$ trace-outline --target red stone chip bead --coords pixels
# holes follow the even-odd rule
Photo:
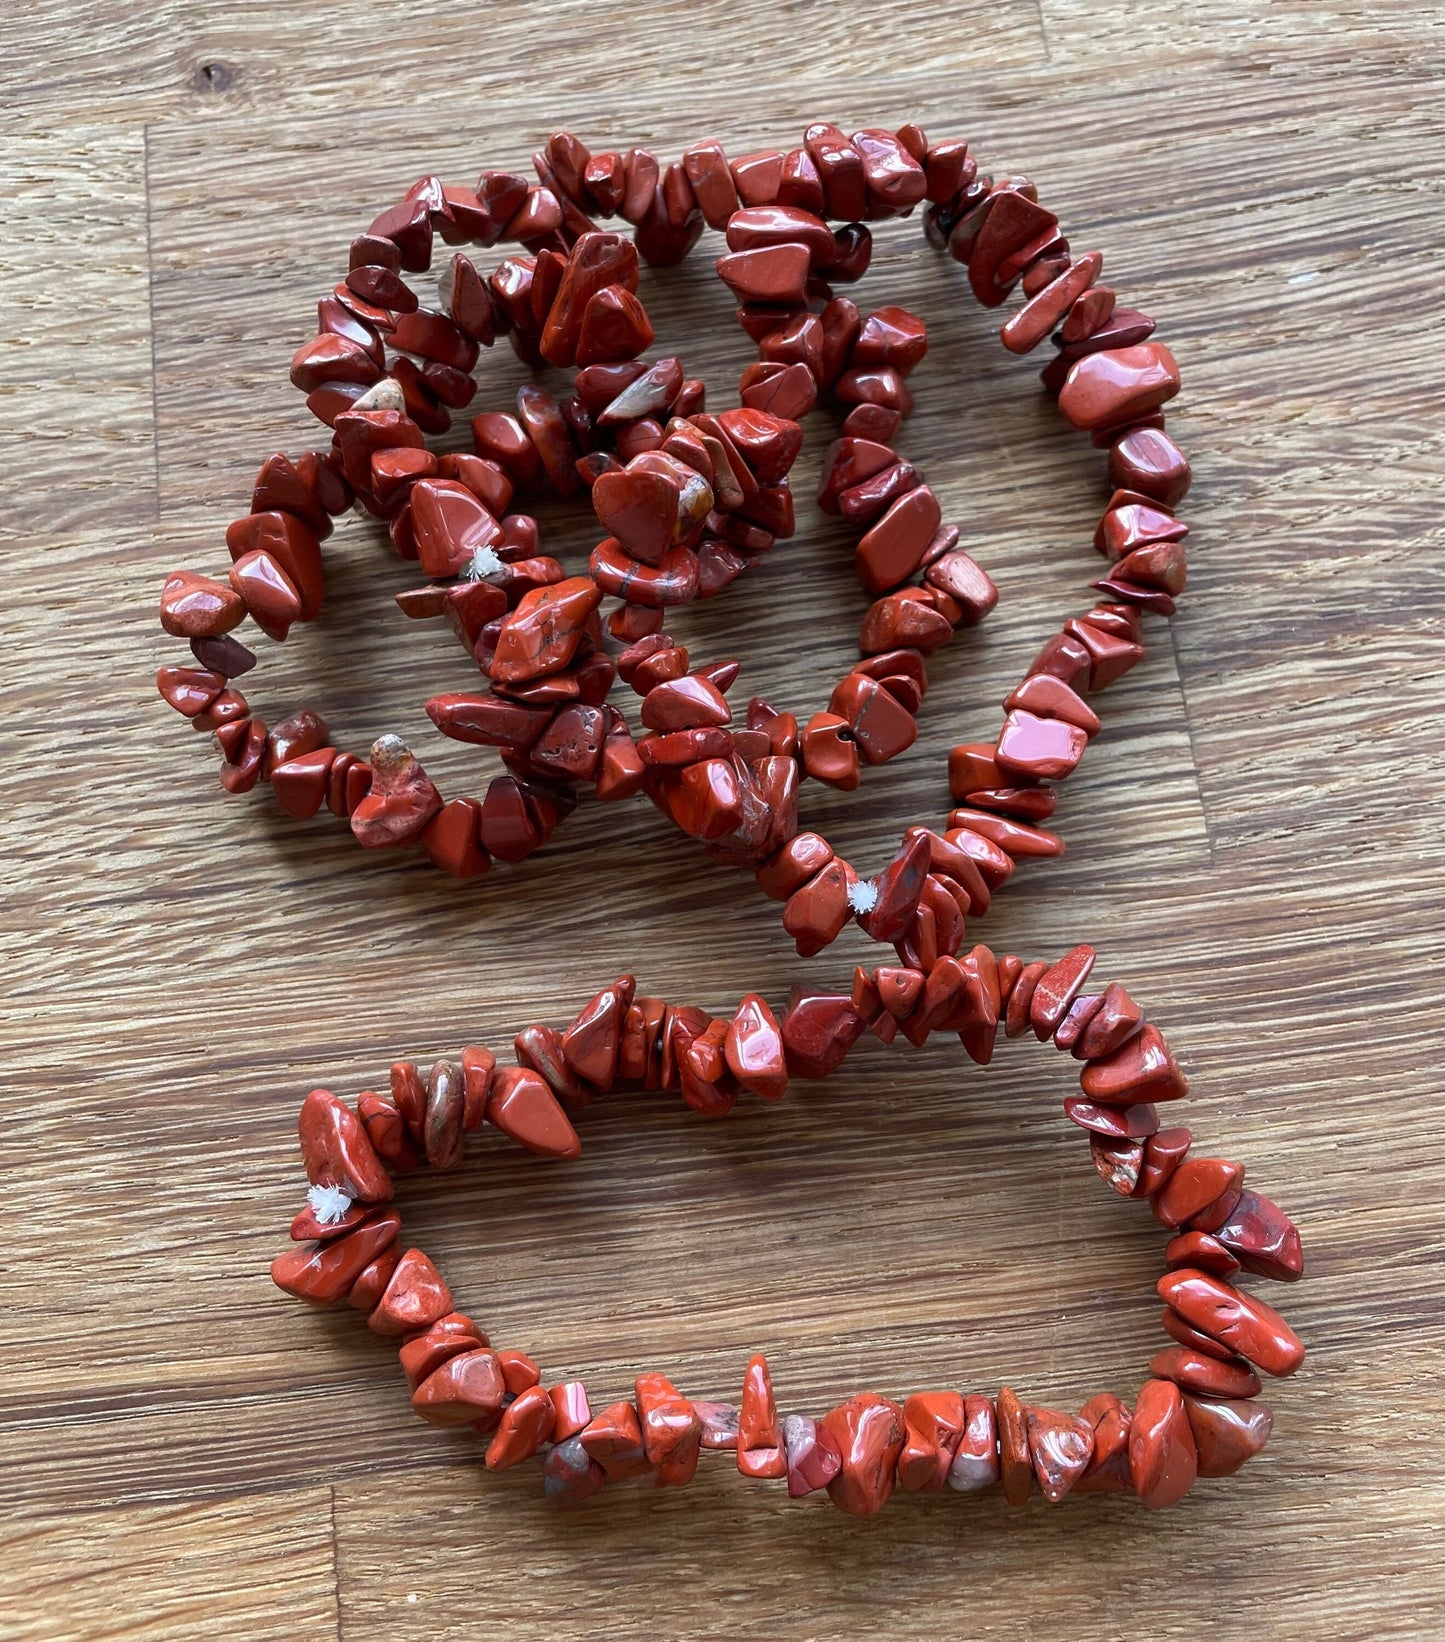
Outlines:
[[[425,1074],[410,1061],[392,1066],[386,1096],[362,1093],[354,1111],[326,1090],[313,1091],[302,1104],[298,1131],[310,1190],[271,1276],[286,1293],[326,1306],[348,1300],[380,1335],[395,1338],[413,1409],[432,1425],[473,1428],[486,1439],[484,1462],[491,1471],[537,1461],[548,1498],[569,1505],[630,1477],[683,1487],[708,1453],[731,1453],[742,1476],[800,1499],[823,1491],[847,1514],[873,1516],[895,1492],[972,1493],[999,1486],[1009,1505],[1094,1493],[1132,1493],[1150,1510],[1177,1503],[1201,1477],[1229,1476],[1266,1444],[1273,1418],[1259,1398],[1260,1375],[1289,1376],[1304,1363],[1304,1344],[1275,1309],[1233,1280],[1242,1271],[1289,1281],[1302,1275],[1300,1235],[1282,1209],[1242,1186],[1243,1165],[1194,1155],[1190,1129],[1160,1129],[1155,1108],[1121,1087],[1109,1098],[1065,1097],[1064,1116],[1083,1133],[1094,1169],[1117,1195],[1143,1203],[1166,1233],[1163,1325],[1167,1336],[1132,1403],[1102,1391],[1074,1413],[1029,1402],[1007,1385],[991,1396],[944,1387],[897,1396],[865,1388],[820,1413],[789,1411],[761,1351],[747,1361],[735,1401],[694,1400],[663,1372],[642,1371],[622,1395],[604,1401],[576,1377],[549,1385],[531,1354],[500,1346],[455,1306],[450,1288],[423,1251],[402,1246],[392,1180],[419,1167],[454,1168],[488,1125],[540,1157],[576,1157],[581,1145],[568,1117],[622,1088],[665,1090],[716,1119],[750,1096],[772,1105],[795,1079],[826,1079],[864,1034],[921,1044],[935,1032],[957,1034],[971,1060],[991,1059],[998,1021],[1016,1019],[1077,1063],[1081,1091],[1130,1044],[1151,1043],[1148,1065],[1178,1067],[1159,1030],[1117,982],[1085,994],[1096,958],[1090,945],[1032,964],[977,944],[964,957],[857,970],[850,995],[796,989],[783,1012],[749,992],[727,1019],[639,994],[629,974],[602,988],[565,1027],[527,1026],[514,1039],[516,1066],[500,1067],[491,1051],[474,1045]],[[909,850],[912,867],[932,858],[921,831]]]
[[[766,1358],[760,1352],[750,1360],[746,1370],[740,1404],[736,1442],[738,1467],[743,1475],[756,1478],[781,1478],[787,1475],[786,1451]]]

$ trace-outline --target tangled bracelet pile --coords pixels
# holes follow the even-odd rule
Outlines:
[[[1151,1508],[1177,1502],[1200,1476],[1229,1476],[1264,1445],[1272,1425],[1256,1373],[1290,1375],[1305,1358],[1302,1343],[1274,1309],[1226,1281],[1239,1270],[1288,1281],[1302,1275],[1302,1250],[1296,1227],[1272,1201],[1245,1187],[1241,1163],[1193,1154],[1189,1128],[1160,1128],[1156,1104],[1184,1097],[1188,1086],[1159,1032],[1119,983],[1083,995],[1096,955],[1081,945],[1053,964],[1029,963],[976,946],[963,961],[943,956],[930,968],[857,969],[851,997],[796,990],[780,1024],[762,996],[745,995],[731,1020],[635,994],[631,975],[599,991],[565,1030],[531,1025],[515,1037],[516,1067],[503,1067],[481,1046],[437,1063],[425,1079],[410,1061],[391,1067],[389,1096],[361,1093],[354,1111],[325,1089],[311,1092],[300,1110],[299,1132],[311,1193],[290,1234],[301,1245],[273,1262],[273,1280],[287,1292],[323,1306],[349,1299],[380,1335],[396,1337],[415,1412],[437,1426],[470,1427],[488,1437],[485,1465],[499,1471],[539,1455],[547,1496],[568,1504],[629,1476],[680,1486],[693,1478],[701,1448],[732,1451],[745,1476],[784,1481],[791,1497],[825,1488],[843,1511],[876,1513],[895,1489],[977,1491],[1000,1481],[1007,1501],[1020,1505],[1036,1487],[1052,1502],[1071,1492],[1135,1492]],[[776,1102],[792,1077],[826,1078],[866,1029],[888,1043],[900,1031],[917,1046],[933,1031],[955,1031],[975,1062],[989,1061],[999,1024],[1011,1038],[1030,1031],[1081,1061],[1079,1094],[1064,1101],[1066,1116],[1088,1134],[1095,1170],[1121,1196],[1145,1199],[1170,1236],[1158,1288],[1172,1345],[1157,1354],[1131,1408],[1110,1392],[1091,1398],[1077,1415],[1022,1404],[1008,1387],[994,1399],[947,1390],[913,1394],[899,1404],[871,1390],[858,1393],[821,1417],[779,1416],[764,1356],[749,1360],[739,1404],[692,1401],[657,1371],[637,1375],[632,1395],[593,1412],[588,1389],[577,1379],[545,1388],[538,1364],[522,1350],[497,1349],[472,1319],[453,1310],[449,1288],[422,1250],[402,1248],[390,1176],[424,1164],[445,1170],[461,1161],[465,1137],[486,1122],[537,1154],[572,1159],[581,1147],[568,1113],[621,1086],[676,1090],[693,1109],[717,1117],[743,1092]]]
[[[717,143],[699,143],[663,170],[645,149],[595,156],[561,133],[535,159],[541,183],[487,171],[475,191],[424,178],[352,244],[348,275],[319,306],[321,335],[298,352],[291,373],[334,434],[330,449],[263,463],[248,514],[229,528],[230,582],[176,571],[162,593],[162,624],[190,641],[196,666],[161,668],[161,694],[222,746],[222,786],[239,792],[267,779],[286,812],[307,817],[326,805],[369,847],[419,843],[437,863],[464,877],[531,854],[575,804],[579,782],[609,801],[641,791],[717,857],[751,867],[803,956],[822,950],[852,918],[911,963],[951,953],[1020,858],[1058,855],[1063,841],[1041,826],[1100,721],[1085,701],[1141,659],[1140,611],[1170,614],[1184,581],[1183,524],[1172,511],[1188,489],[1190,468],[1162,426],[1179,374],[1147,314],[1117,307],[1095,251],[1076,259],[1027,180],[981,178],[965,143],[811,125],[800,148],[728,161]],[[1021,283],[1027,301],[1002,329],[1006,346],[1024,353],[1059,326],[1044,380],[1069,419],[1107,449],[1112,492],[1094,543],[1111,562],[1098,603],[1049,639],[1007,701],[997,739],[956,746],[948,763],[954,809],[942,834],[911,827],[884,872],[866,881],[817,834],[799,830],[798,786],[807,775],[842,789],[913,743],[930,651],[993,608],[997,590],[942,519],[935,495],[891,443],[912,401],[905,379],[927,348],[923,321],[895,306],[865,316],[831,285],[863,275],[871,249],[867,219],[905,214],[924,200],[927,235],[967,266],[971,288],[990,307]],[[399,738],[382,736],[367,761],[333,747],[323,718],[306,708],[268,729],[232,684],[255,660],[230,632],[248,615],[274,639],[318,612],[325,583],[319,542],[352,501],[389,523],[392,545],[433,579],[397,597],[409,615],[444,617],[490,682],[487,691],[433,697],[427,711],[448,736],[499,746],[506,768],[481,799],[443,798]],[[738,663],[697,666],[660,628],[667,607],[720,591],[795,527],[787,475],[802,444],[801,418],[823,392],[848,410],[825,464],[819,503],[858,528],[857,571],[875,600],[862,621],[860,662],[806,722],[755,697],[737,727],[727,698]],[[638,360],[653,332],[636,294],[638,255],[665,264],[685,255],[707,221],[731,247],[717,262],[761,357],[742,374],[740,407],[711,416],[678,359]],[[578,368],[570,397],[523,386],[515,412],[473,417],[474,454],[435,454],[425,445],[474,394],[477,353],[504,332],[525,362]],[[580,577],[539,553],[535,520],[506,510],[515,494],[546,486],[565,496],[587,489],[607,536]],[[423,310],[402,275],[429,267],[434,230],[450,243],[517,240],[532,254],[507,257],[486,279],[460,251],[443,273],[443,311]],[[617,671],[642,699],[642,737],[605,700]],[[636,245],[590,220],[617,212],[636,225]],[[604,626],[622,652],[608,655],[599,608],[604,594],[621,599]]]

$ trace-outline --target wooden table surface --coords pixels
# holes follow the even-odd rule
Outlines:
[[[956,0],[951,4],[398,5],[37,0],[0,22],[0,427],[7,477],[3,667],[6,1254],[0,1274],[0,1632],[9,1638],[475,1638],[1438,1637],[1445,1634],[1440,1025],[1443,580],[1438,322],[1445,267],[1445,33],[1440,6],[1252,0]],[[357,1321],[287,1303],[266,1276],[299,1195],[293,1117],[315,1083],[354,1095],[403,1053],[426,1060],[572,1010],[615,973],[719,1011],[752,986],[781,1001],[796,976],[843,984],[867,944],[855,933],[807,967],[786,948],[776,909],[636,804],[585,807],[531,867],[458,886],[413,859],[363,857],[337,825],[282,823],[265,795],[222,800],[212,751],[155,698],[157,589],[174,564],[214,569],[259,457],[314,436],[285,368],[353,233],[424,170],[467,182],[565,124],[594,146],[787,143],[814,117],[968,135],[986,170],[1032,175],[1080,248],[1100,244],[1119,290],[1157,315],[1187,377],[1172,423],[1196,461],[1189,597],[1144,664],[1105,699],[1106,729],[1060,806],[1068,858],[1021,871],[977,933],[1000,948],[1050,956],[1086,938],[1171,1034],[1195,1086],[1189,1120],[1302,1223],[1310,1270],[1281,1302],[1312,1348],[1303,1373],[1272,1388],[1276,1435],[1259,1460],[1158,1518],[1115,1498],[1007,1510],[997,1498],[901,1497],[872,1522],[788,1502],[717,1463],[685,1493],[620,1490],[567,1517],[544,1507],[533,1472],[486,1475],[476,1445],[415,1421],[391,1352]],[[820,1411],[852,1389],[997,1388],[1068,1408],[1102,1386],[1132,1394],[1157,1343],[1158,1231],[1099,1186],[1058,1111],[1070,1066],[1014,1043],[984,1072],[937,1039],[921,1052],[862,1047],[839,1078],[711,1127],[660,1096],[623,1099],[588,1115],[583,1161],[562,1170],[492,1146],[459,1174],[405,1187],[408,1221],[494,1336],[615,1397],[650,1365],[701,1397],[735,1395],[748,1351],[766,1349],[784,1405]],[[884,231],[863,298],[918,306],[933,339],[905,440],[1004,595],[987,627],[939,659],[917,746],[857,794],[809,810],[870,871],[906,819],[942,815],[945,749],[994,728],[1000,697],[1046,633],[1085,599],[1103,461],[1064,427],[912,221]],[[485,759],[432,733],[420,702],[463,683],[450,641],[400,620],[388,600],[407,575],[354,520],[336,532],[328,612],[258,675],[267,717],[312,700],[349,744],[398,727],[452,791]],[[799,532],[752,581],[675,624],[706,655],[743,661],[742,692],[816,705],[850,654],[861,602],[841,531],[805,504]],[[703,258],[645,282],[660,336],[726,394],[746,352]],[[505,405],[522,373],[505,348],[481,368],[484,403]],[[585,552],[590,520],[546,511],[551,541]],[[827,424],[817,417],[797,487],[812,485]]]

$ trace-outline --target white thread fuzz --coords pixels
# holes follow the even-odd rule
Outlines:
[[[485,546],[477,549],[467,564],[463,573],[465,579],[474,581],[483,579],[498,574],[503,568],[503,562],[491,547]]]
[[[878,901],[879,893],[876,883],[866,880],[858,880],[850,885],[847,891],[847,902],[855,914],[865,914],[873,910]]]
[[[307,1201],[318,1222],[323,1225],[332,1225],[342,1220],[353,1204],[352,1198],[340,1187],[324,1185],[313,1185],[307,1191]]]

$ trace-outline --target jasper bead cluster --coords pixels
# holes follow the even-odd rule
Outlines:
[[[237,793],[267,782],[289,816],[333,812],[367,848],[419,847],[445,870],[468,878],[535,852],[589,787],[604,802],[643,794],[716,857],[752,869],[802,955],[825,948],[851,920],[913,964],[961,951],[964,916],[980,914],[1019,860],[1061,854],[1062,840],[1041,826],[1100,723],[1088,700],[1143,657],[1141,614],[1171,614],[1185,577],[1181,502],[1190,467],[1163,427],[1179,373],[1147,314],[1117,305],[1097,251],[1075,255],[1029,181],[983,177],[963,141],[930,142],[916,126],[852,133],[818,122],[798,147],[731,158],[707,140],[665,165],[644,148],[597,154],[560,132],[533,158],[537,180],[489,170],[472,189],[423,178],[352,243],[346,275],[318,304],[318,336],[296,352],[291,378],[332,435],[329,447],[262,463],[247,513],[227,530],[228,579],[178,570],[162,589],[162,626],[190,642],[192,664],[160,669],[161,695],[221,747],[223,787]],[[1053,336],[1043,379],[1067,419],[1105,449],[1112,492],[1094,539],[1108,563],[1097,603],[1049,638],[1009,697],[994,741],[961,743],[948,762],[954,810],[939,833],[909,829],[883,871],[866,878],[800,822],[799,789],[810,778],[844,790],[912,744],[928,682],[926,656],[994,608],[997,591],[896,441],[928,343],[923,320],[897,305],[866,312],[836,289],[868,271],[873,222],[921,209],[927,239],[958,261],[985,307],[1024,297],[1000,333],[1007,349],[1024,354]],[[383,735],[365,757],[335,747],[323,717],[305,708],[268,727],[235,684],[257,659],[234,633],[248,617],[272,640],[318,615],[326,586],[321,545],[352,506],[386,523],[392,548],[428,579],[396,597],[407,616],[445,620],[486,685],[432,698],[426,710],[445,735],[498,748],[505,768],[481,797],[444,797],[403,742]],[[796,528],[789,474],[804,440],[802,421],[822,399],[843,416],[825,463],[817,503],[856,530],[855,570],[872,601],[861,622],[860,659],[812,716],[729,699],[737,662],[698,663],[663,630],[668,608],[723,592]],[[639,258],[663,266],[683,258],[707,226],[726,238],[716,266],[758,355],[740,377],[738,407],[713,413],[677,355],[645,359],[655,333],[638,293]],[[605,534],[580,575],[542,552],[536,521],[513,505],[542,491],[588,499]],[[527,366],[572,371],[570,393],[524,385],[512,409],[473,412],[479,354],[504,335]],[[487,273],[461,248],[444,261],[437,306],[425,307],[408,277],[430,269],[437,237],[450,247],[517,246]],[[429,449],[461,409],[471,415],[471,452]],[[618,673],[640,700],[640,734],[608,697]],[[620,215],[633,239],[597,224]]]
[[[363,1092],[352,1107],[321,1089],[302,1104],[298,1133],[311,1192],[271,1273],[283,1291],[322,1306],[348,1301],[379,1335],[395,1340],[414,1411],[430,1424],[476,1431],[491,1471],[536,1462],[548,1497],[569,1504],[631,1477],[677,1487],[692,1480],[704,1452],[731,1453],[742,1474],[800,1497],[824,1490],[844,1512],[874,1514],[895,1491],[1000,1490],[1010,1504],[1077,1493],[1133,1493],[1152,1509],[1176,1503],[1200,1477],[1229,1476],[1266,1443],[1272,1423],[1258,1377],[1290,1375],[1303,1363],[1304,1346],[1276,1310],[1235,1282],[1239,1272],[1289,1282],[1303,1273],[1301,1238],[1285,1212],[1246,1184],[1242,1164],[1197,1153],[1188,1127],[1161,1127],[1158,1107],[1186,1096],[1188,1083],[1160,1031],[1118,982],[1087,993],[1095,952],[1081,945],[1055,962],[1027,962],[977,945],[964,957],[857,970],[850,995],[796,989],[781,1018],[754,992],[727,1018],[637,994],[631,975],[604,987],[563,1030],[535,1024],[517,1034],[511,1067],[476,1045],[424,1072],[409,1061],[392,1066],[387,1093]],[[453,1168],[484,1125],[540,1155],[567,1160],[581,1151],[573,1119],[594,1100],[625,1087],[672,1090],[697,1112],[720,1118],[742,1097],[779,1101],[793,1078],[826,1078],[864,1033],[921,1044],[934,1032],[955,1033],[974,1062],[990,1061],[1000,1029],[1009,1038],[1032,1036],[1078,1063],[1078,1091],[1064,1100],[1065,1116],[1087,1136],[1094,1170],[1119,1196],[1145,1203],[1168,1236],[1158,1290],[1167,1340],[1131,1404],[1103,1391],[1073,1413],[1027,1403],[1009,1386],[992,1396],[943,1388],[895,1398],[865,1389],[819,1415],[781,1411],[764,1354],[749,1359],[736,1401],[694,1400],[660,1372],[639,1372],[626,1395],[603,1397],[577,1377],[550,1384],[528,1352],[496,1346],[481,1325],[455,1309],[450,1287],[424,1252],[404,1245],[392,1179],[417,1167]]]

